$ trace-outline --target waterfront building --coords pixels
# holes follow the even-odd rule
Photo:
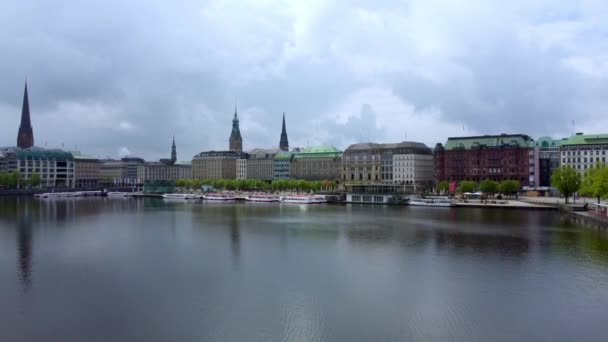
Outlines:
[[[433,182],[433,158],[431,149],[422,143],[405,141],[407,142],[386,144],[370,143],[362,143],[350,145],[345,151],[342,160],[341,178],[344,183],[391,184],[407,185],[411,191],[422,191],[431,187]]]
[[[181,162],[168,165],[161,162],[146,162],[137,166],[137,175],[138,183],[144,183],[147,181],[174,180],[192,178],[192,167],[190,162]]]
[[[281,150],[278,149],[254,149],[246,154],[246,164],[247,179],[252,179],[269,181],[273,181],[273,163],[275,155]]]
[[[138,178],[138,166],[146,162],[141,158],[135,157],[125,157],[120,160],[125,163],[125,168],[126,184],[141,184],[141,182]]]
[[[556,168],[560,166],[560,152],[561,140],[556,140],[549,137],[541,137],[535,141],[534,147],[535,163],[535,178],[534,183],[538,190],[548,190],[551,186],[551,175]]]
[[[572,167],[582,173],[596,165],[606,165],[606,160],[608,157],[608,134],[589,134],[578,133],[568,138],[562,139],[560,148],[561,158],[561,165],[567,165]]]
[[[273,159],[273,179],[278,180],[285,180],[290,179],[290,167],[294,157],[295,153],[285,151],[281,151],[275,155]]]
[[[75,150],[72,154],[74,159],[75,187],[78,188],[91,188],[99,186],[101,163],[99,159],[91,156],[85,155]]]
[[[19,171],[22,181],[29,181],[33,174],[38,174],[41,179],[41,187],[65,187],[70,188],[75,186],[75,174],[74,159],[71,153],[58,149],[46,149],[34,147],[23,149],[16,147],[8,147],[2,149],[2,164],[5,172]]]
[[[0,149],[0,173],[14,169],[16,169],[16,159],[17,158],[13,159],[14,165],[9,165],[10,160],[12,160],[8,157],[10,156],[10,151],[5,152],[6,148],[2,148],[4,149]]]
[[[34,140],[33,131],[31,123],[28,94],[27,83],[26,81],[25,85],[23,101],[21,117],[21,120],[18,132],[17,143],[17,147],[22,149],[26,149],[34,146]]]
[[[279,147],[281,151],[289,151],[289,147],[288,138],[286,130],[285,117],[285,113],[283,113],[282,127],[282,131],[280,136],[280,140]]]
[[[242,180],[243,179],[247,179],[247,161],[246,154],[241,154],[240,158],[236,160],[236,169],[237,167],[236,174],[236,179]]]
[[[242,139],[239,126],[239,122],[236,105],[235,107],[235,111],[233,121],[231,134],[229,140],[229,150],[237,153],[237,154],[242,152]]]
[[[136,174],[137,184],[148,184],[149,188],[153,186],[150,184],[158,184],[145,181],[174,181],[180,179],[188,179],[192,178],[192,171],[191,162],[177,162],[177,155],[176,150],[175,137],[173,137],[171,149],[171,158],[167,159],[161,159],[157,162],[151,162],[137,163],[137,176]],[[161,182],[160,184],[165,184]]]
[[[193,157],[192,164],[192,177],[196,179],[236,179],[236,163],[240,156],[240,154],[234,151],[205,151],[207,152],[202,152]]]
[[[434,169],[436,182],[444,181],[456,182],[464,180],[469,180],[477,182],[487,179],[498,181],[509,180],[518,180],[522,186],[527,186],[534,181],[534,140],[527,135],[521,134],[502,134],[498,135],[471,136],[467,137],[449,137],[445,146],[438,144],[434,152]]]
[[[108,185],[109,184],[126,184],[125,180],[127,179],[126,163],[120,160],[104,159],[99,161],[101,162],[100,169],[99,177],[100,179],[100,183]]]
[[[317,180],[340,180],[340,171],[342,163],[342,152],[332,146],[316,146],[302,149],[300,152],[295,154],[290,166],[290,179]]]

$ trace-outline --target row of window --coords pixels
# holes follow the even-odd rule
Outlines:
[[[581,155],[581,151],[569,151],[565,152],[562,152],[563,155],[566,155],[571,156],[569,155],[575,156],[579,156]],[[595,155],[598,156],[600,155],[600,151],[602,156],[606,154],[606,152],[605,150],[599,151],[600,150],[595,150]],[[587,151],[588,153],[589,151],[589,155],[594,155],[594,151],[590,151],[584,150],[582,154],[584,156],[588,155]]]
[[[564,158],[562,159],[562,163],[581,163],[581,158],[579,157],[577,158]],[[588,158],[584,157],[582,162],[585,163],[595,163],[593,162],[599,163],[600,161],[600,157],[596,157],[595,161],[594,162],[593,157]],[[604,163],[606,162],[606,157],[601,157],[601,162]]]

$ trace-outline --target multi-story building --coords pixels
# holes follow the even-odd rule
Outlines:
[[[393,172],[393,183],[397,184],[412,185],[414,191],[421,191],[433,188],[434,184],[433,161],[433,156],[430,149],[419,149],[414,147],[411,149],[404,148],[399,154],[394,154],[392,166]]]
[[[354,182],[367,182],[369,183],[382,182],[383,178],[382,168],[383,164],[382,154],[383,144],[366,143],[352,144],[345,150],[342,159],[342,163],[341,178],[343,183]]]
[[[549,137],[541,137],[535,141],[534,147],[535,165],[534,176],[535,174],[534,184],[537,189],[543,189],[551,187],[551,175],[556,168],[560,166],[560,152],[561,140],[555,140]]]
[[[71,188],[75,186],[75,176],[74,159],[71,153],[57,149],[45,149],[34,147],[23,149],[16,147],[2,148],[0,160],[3,169],[10,172],[17,171],[19,172],[23,181],[29,181],[34,174],[39,174],[42,187],[66,187]]]
[[[240,155],[234,151],[208,151],[197,154],[192,161],[192,176],[196,179],[236,179],[236,163]]]
[[[178,161],[174,163],[174,165],[179,167],[178,170],[178,179],[192,179],[192,165],[191,161]]]
[[[277,149],[254,149],[246,154],[246,162],[247,164],[246,169],[247,175],[247,179],[253,179],[269,181],[273,181],[273,163],[275,155],[281,150]]]
[[[75,188],[88,188],[97,187],[99,184],[101,164],[98,158],[90,156],[85,155],[79,152],[71,152],[74,159],[75,177]]]
[[[246,154],[241,154],[241,156],[236,162],[236,169],[237,167],[236,174],[236,179],[242,180],[243,179],[247,179],[247,161]]]
[[[572,167],[582,173],[596,165],[606,165],[606,161],[608,157],[608,134],[590,134],[576,133],[576,134],[561,141],[561,165],[567,165]]]
[[[282,151],[275,155],[273,162],[273,179],[279,180],[281,179],[285,180],[290,179],[290,166],[294,157],[295,153]]]
[[[125,157],[120,160],[125,163],[126,177],[128,184],[142,184],[138,179],[138,166],[146,162],[142,158],[134,157]]]
[[[434,152],[435,181],[453,181],[470,180],[478,182],[487,179],[498,181],[511,179],[519,181],[521,185],[528,186],[535,177],[534,168],[531,162],[534,158],[533,150],[534,142],[529,136],[521,134],[503,134],[499,135],[491,135],[464,137],[449,137],[445,146],[438,144]]]
[[[120,160],[104,159],[99,161],[101,162],[99,176],[100,183],[107,184],[127,184],[125,183],[127,173],[126,168],[126,163]]]
[[[191,178],[191,165],[188,163],[177,163],[170,165],[160,162],[148,162],[137,165],[137,176],[138,182],[144,183],[143,182],[151,180],[170,180],[187,179]]]
[[[372,184],[376,183],[409,185],[413,190],[421,191],[433,185],[433,159],[431,149],[421,142],[403,142],[390,144],[364,143],[350,145],[345,151],[342,159],[342,181],[346,183],[365,183]]]
[[[319,146],[302,149],[299,153],[295,154],[290,166],[290,179],[317,180],[340,180],[340,175],[342,152],[331,146]]]

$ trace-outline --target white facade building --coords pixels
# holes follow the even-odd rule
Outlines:
[[[579,172],[583,173],[596,165],[606,165],[608,156],[608,134],[598,134],[584,135],[581,133],[577,133],[577,134],[561,141],[560,159],[562,166],[566,165],[570,166]]]
[[[236,160],[236,169],[237,167],[236,174],[236,179],[247,179],[247,159],[245,158],[241,158]]]
[[[392,167],[393,171],[393,180],[395,184],[413,185],[415,190],[419,187],[431,187],[434,180],[433,167],[433,156],[424,154],[394,154],[393,157]]]

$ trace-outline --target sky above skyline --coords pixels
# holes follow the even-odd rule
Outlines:
[[[20,119],[24,81],[27,76],[32,122],[36,146],[75,148],[90,155],[113,158],[128,154],[154,160],[169,157],[172,137],[176,138],[178,160],[189,160],[201,150],[227,150],[235,102],[238,106],[244,149],[278,147],[282,115],[285,111],[290,146],[333,145],[342,150],[352,143],[367,141],[381,142],[420,141],[431,147],[451,136],[523,132],[535,138],[546,135],[561,138],[576,132],[608,133],[608,26],[606,1],[444,1],[428,0],[394,1],[323,0],[297,1],[241,0],[237,1],[121,1],[113,0],[78,2],[58,0],[35,2],[3,1],[0,6],[3,28],[0,32],[0,146],[14,146]]]

